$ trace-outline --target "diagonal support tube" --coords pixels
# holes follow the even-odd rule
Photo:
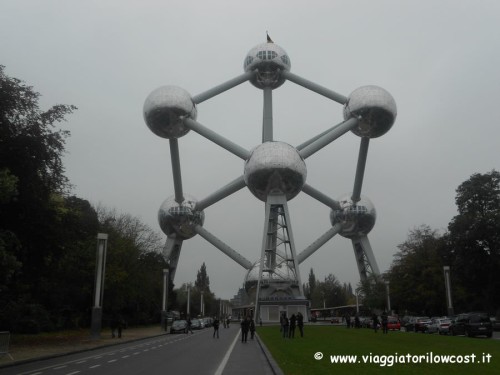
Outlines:
[[[353,191],[351,199],[355,203],[359,202],[361,198],[361,191],[363,182],[364,174],[366,163],[370,138],[366,137],[362,137],[361,139],[357,166]]]
[[[302,189],[303,192],[334,210],[340,210],[340,205],[338,201],[332,199],[326,195],[307,184],[305,184]]]
[[[197,95],[192,98],[194,103],[198,104],[224,92],[237,86],[242,83],[247,81],[253,77],[256,73],[256,71],[251,71],[243,74],[234,78],[215,87]]]
[[[310,256],[317,250],[337,234],[339,233],[342,228],[342,224],[337,224],[331,228],[305,249],[299,254],[297,255],[297,259],[299,264],[306,260]]]
[[[170,140],[169,138],[172,169],[173,175],[175,196],[175,200],[178,204],[182,204],[184,200],[182,185],[181,171],[178,141],[175,137]]]
[[[282,71],[282,76],[291,81],[310,90],[341,104],[347,104],[348,98],[344,96],[322,86],[294,74],[289,71]]]
[[[343,122],[332,127],[317,135],[303,143],[296,147],[297,150],[299,151],[306,147],[330,132],[343,125]]]
[[[352,118],[334,127],[328,132],[298,152],[305,159],[318,151],[344,134],[356,127],[359,121],[355,118]]]
[[[195,232],[224,253],[244,268],[248,270],[252,268],[252,263],[240,254],[209,232],[198,224],[195,228]]]
[[[215,192],[204,199],[199,201],[196,206],[194,210],[200,211],[214,204],[232,194],[238,191],[246,186],[246,184],[244,180],[244,176],[242,175]]]
[[[194,131],[213,142],[242,159],[246,160],[250,156],[250,152],[247,150],[227,139],[218,134],[206,127],[196,121],[189,118],[184,118],[183,122],[188,128]]]

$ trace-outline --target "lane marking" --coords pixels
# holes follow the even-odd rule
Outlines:
[[[239,338],[239,330],[236,334],[234,339],[231,345],[225,355],[222,361],[214,374],[215,375],[222,375],[224,369],[234,348],[235,345]]]

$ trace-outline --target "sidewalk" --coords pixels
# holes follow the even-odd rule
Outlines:
[[[52,334],[34,335],[20,335],[12,334],[10,342],[10,348],[9,352],[14,360],[12,360],[7,356],[0,357],[0,368],[6,366],[31,360],[67,354],[107,346],[119,344],[125,342],[161,335],[167,333],[162,331],[159,325],[145,327],[132,327],[122,331],[122,338],[112,338],[110,329],[102,330],[100,340],[91,340],[89,330],[57,332]]]

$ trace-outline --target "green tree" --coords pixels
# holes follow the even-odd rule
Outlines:
[[[494,170],[484,174],[475,173],[457,188],[456,202],[458,213],[451,221],[448,227],[449,235],[449,247],[450,257],[453,261],[451,271],[455,304],[458,309],[479,310],[485,310],[492,312],[500,308],[500,252],[500,173]]]
[[[386,277],[390,284],[391,307],[402,314],[406,311],[417,314],[430,315],[446,315],[445,295],[443,273],[443,267],[446,262],[446,251],[444,238],[428,226],[423,225],[410,231],[407,241],[397,246],[399,250],[394,256],[394,260]]]

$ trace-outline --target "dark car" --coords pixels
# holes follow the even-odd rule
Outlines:
[[[493,331],[500,331],[500,319],[498,319],[495,317],[490,317],[490,320],[492,324],[492,327]]]
[[[427,329],[427,325],[431,323],[431,321],[429,317],[413,317],[405,324],[406,331],[411,332],[411,331],[416,332],[425,332]]]
[[[195,330],[199,330],[205,327],[204,326],[204,325],[200,319],[192,319],[191,322],[191,329]]]
[[[172,324],[170,331],[171,334],[176,333],[186,333],[187,331],[187,321],[185,320],[175,320]]]
[[[478,312],[474,312],[472,313],[460,314],[456,316],[455,320],[451,325],[449,329],[452,335],[466,335],[470,337],[479,336],[485,336],[491,338],[492,336],[492,325],[490,319],[486,313]]]

